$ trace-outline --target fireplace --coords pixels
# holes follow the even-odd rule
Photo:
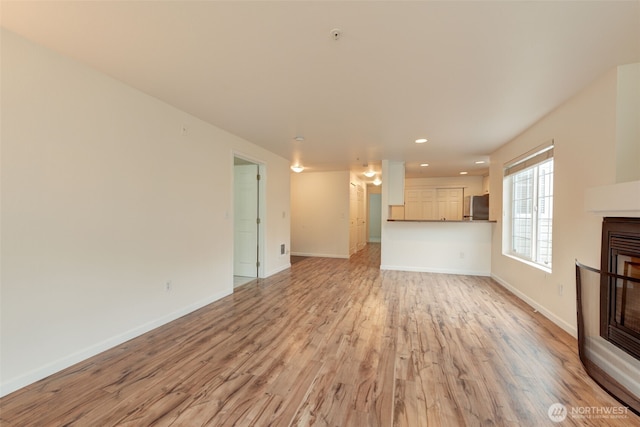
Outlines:
[[[640,284],[633,282],[633,278],[640,278],[640,218],[608,218],[603,219],[602,236],[601,271],[610,275],[601,274],[600,295],[600,333],[602,337],[636,358],[640,360]]]
[[[623,218],[619,217],[605,217],[602,226],[601,270],[576,262],[577,324],[579,356],[587,373],[608,392],[635,412],[640,414],[640,217]]]

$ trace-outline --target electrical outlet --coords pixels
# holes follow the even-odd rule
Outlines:
[[[281,250],[280,254],[283,255],[285,254],[285,244],[281,244],[280,249]]]
[[[465,254],[464,252],[460,252],[459,257],[461,258],[459,259],[463,259],[465,258]]]
[[[557,287],[558,294],[559,296],[563,296],[563,285],[561,284],[560,283]]]
[[[166,292],[170,292],[172,289],[172,281],[167,281],[165,287]]]

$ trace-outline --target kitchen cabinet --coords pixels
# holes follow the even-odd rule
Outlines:
[[[405,163],[400,161],[389,161],[388,166],[388,177],[386,178],[388,183],[388,205],[393,206],[405,205],[404,199]]]
[[[423,219],[432,220],[439,219],[438,216],[436,188],[412,188],[405,191],[405,218],[409,220],[418,220]]]
[[[450,188],[414,187],[405,189],[405,219],[410,220],[463,220],[463,188]]]
[[[463,220],[463,188],[447,188],[445,189],[437,189],[436,193],[438,210],[438,217],[443,220]]]

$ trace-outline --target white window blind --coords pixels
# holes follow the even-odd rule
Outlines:
[[[552,260],[553,189],[553,181],[554,163],[553,159],[554,143],[550,141],[526,153],[507,163],[504,167],[504,190],[503,253],[543,267],[551,270]]]

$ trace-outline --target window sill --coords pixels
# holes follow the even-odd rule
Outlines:
[[[505,256],[516,261],[520,262],[529,266],[540,270],[547,273],[552,273],[552,269],[533,262],[524,259],[513,255],[508,253],[503,253],[503,256]]]

